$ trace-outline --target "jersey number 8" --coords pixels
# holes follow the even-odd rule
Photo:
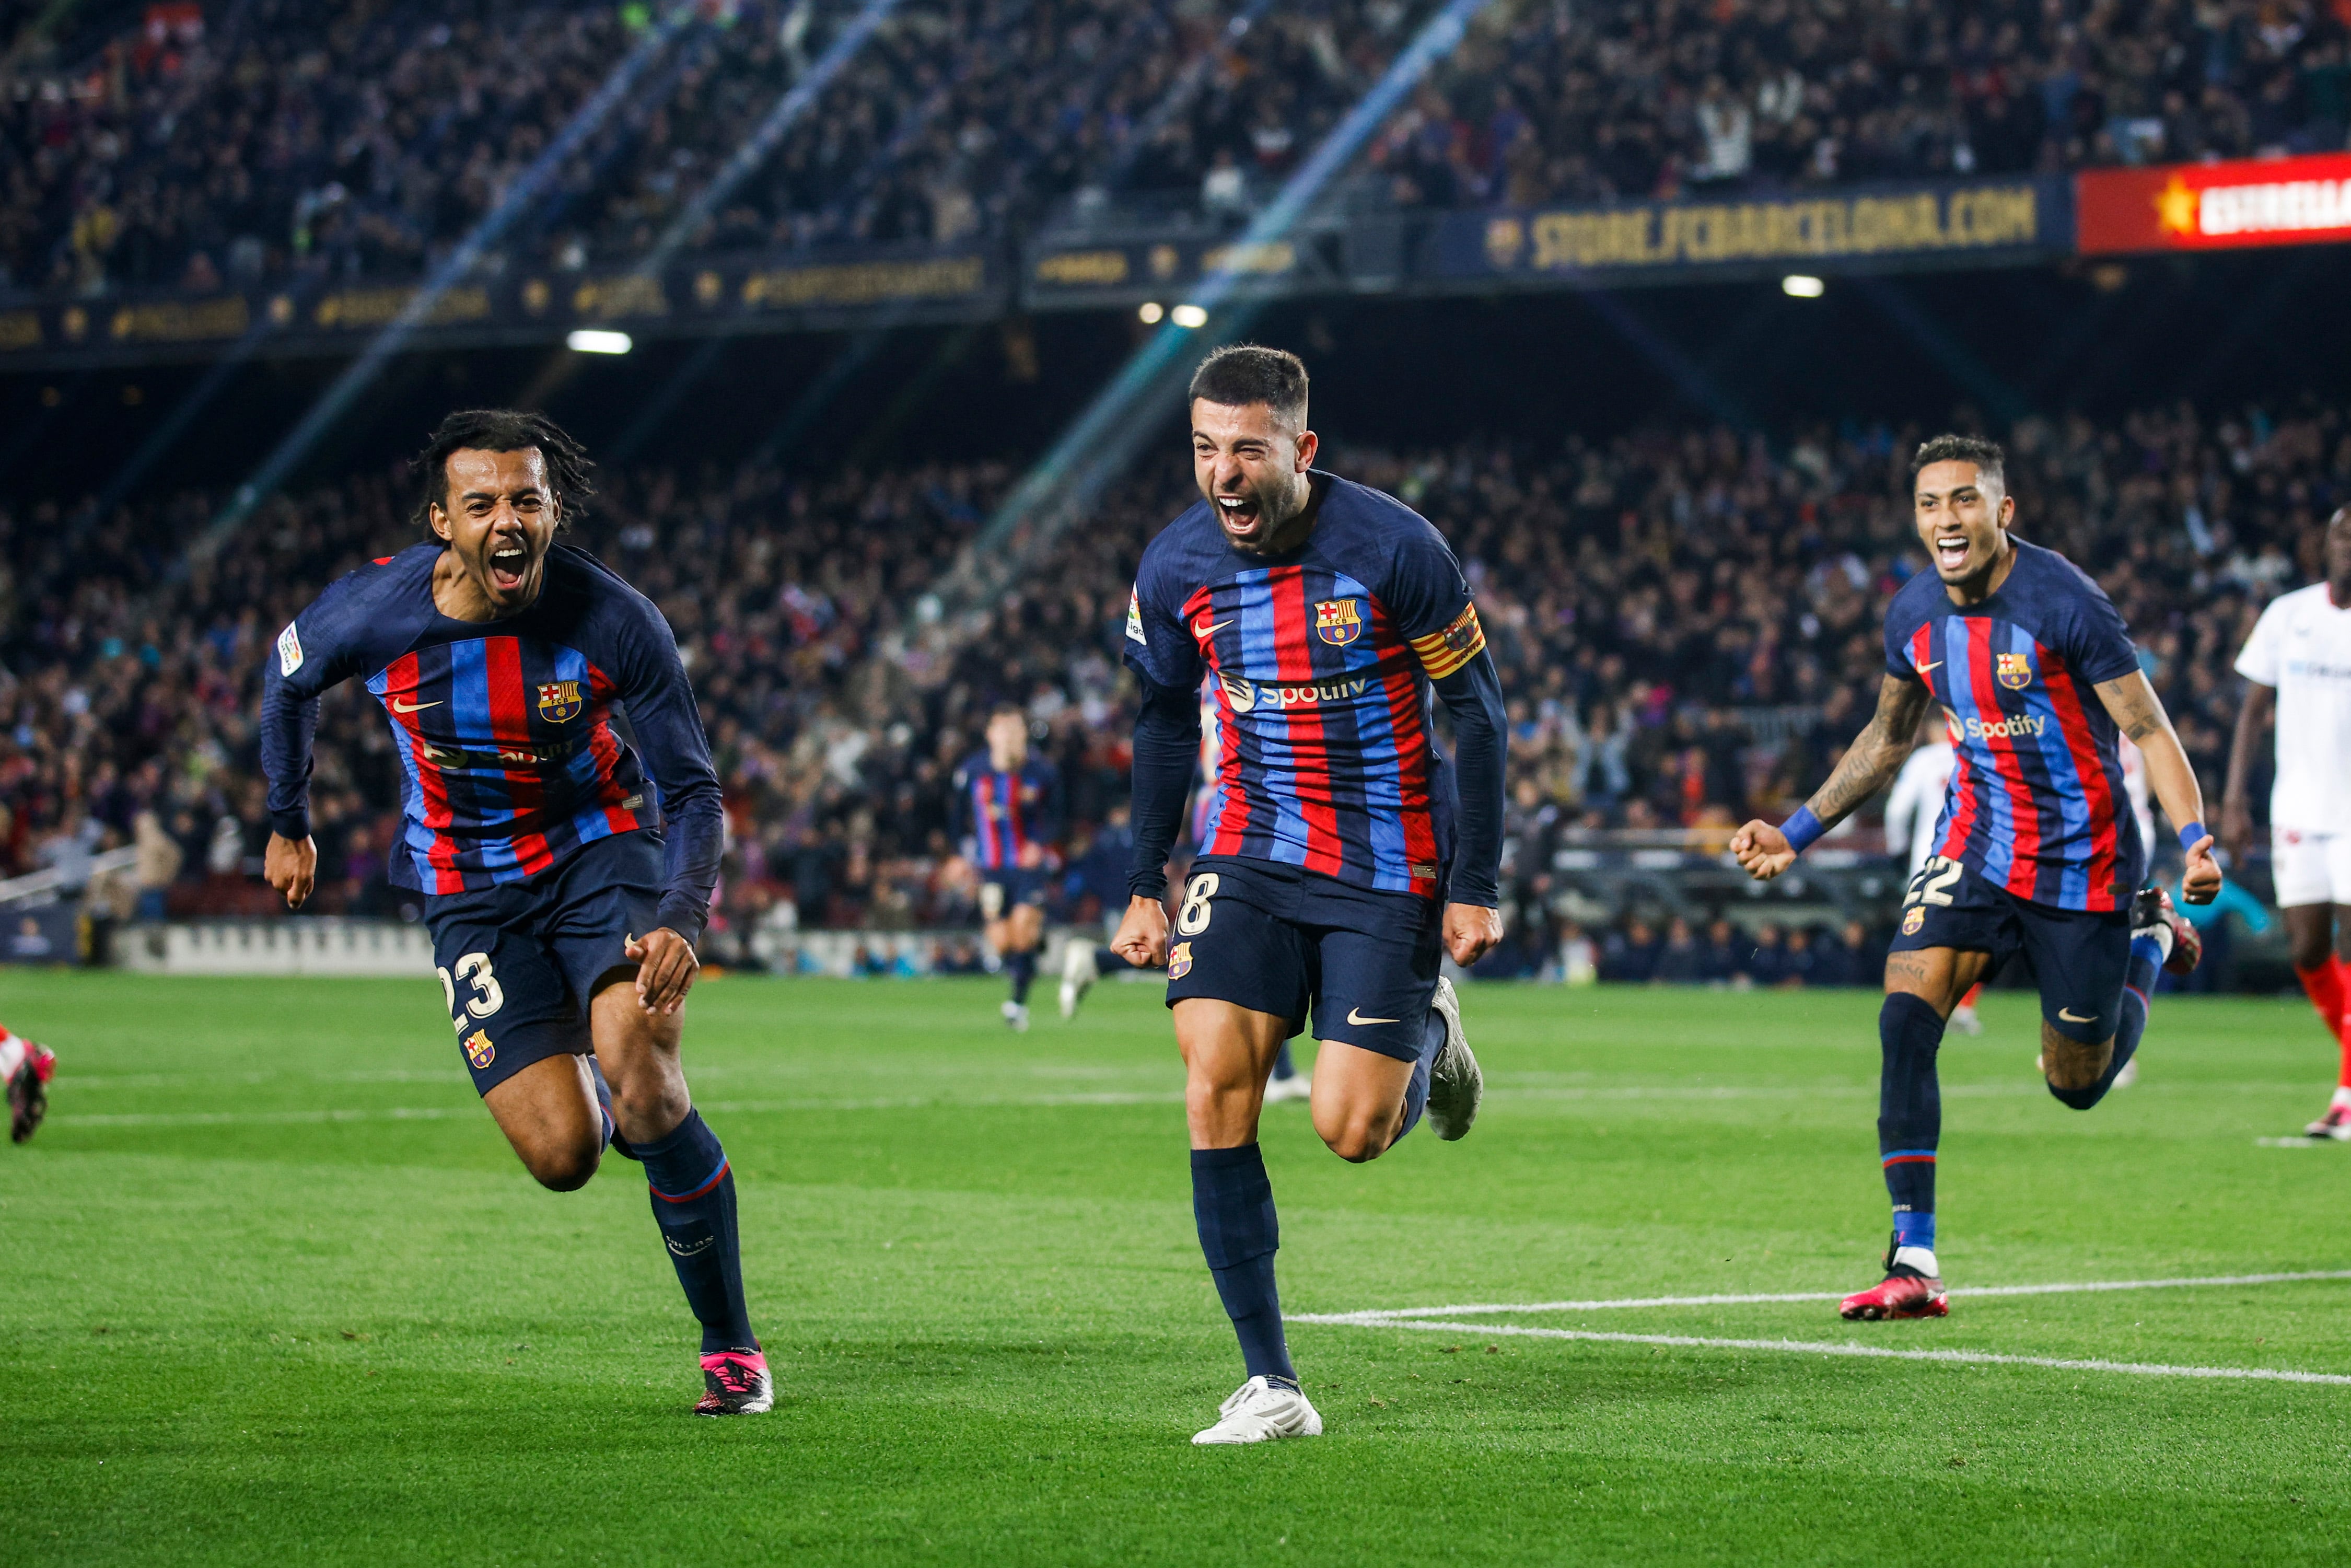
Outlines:
[[[1196,936],[1208,928],[1213,912],[1210,901],[1220,886],[1219,876],[1212,872],[1193,877],[1187,884],[1185,899],[1178,911],[1176,924],[1177,932],[1186,936]]]
[[[488,955],[481,951],[465,955],[455,964],[454,978],[450,968],[441,967],[436,972],[444,990],[445,1002],[453,1015],[454,1027],[462,1034],[467,1024],[465,1018],[457,1015],[457,982],[466,981],[477,994],[466,1001],[465,1011],[475,1019],[487,1019],[501,1009],[505,999]]]

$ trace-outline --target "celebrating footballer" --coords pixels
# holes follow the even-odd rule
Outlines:
[[[1320,1051],[1311,1076],[1311,1117],[1326,1145],[1351,1163],[1375,1159],[1426,1116],[1441,1140],[1469,1132],[1483,1089],[1441,956],[1470,965],[1500,940],[1498,891],[1507,729],[1498,679],[1458,563],[1431,524],[1393,497],[1315,469],[1305,366],[1292,354],[1247,344],[1220,350],[1202,363],[1190,386],[1193,465],[1201,498],[1156,536],[1143,553],[1129,612],[1124,655],[1142,688],[1134,741],[1131,903],[1111,946],[1138,967],[1165,964],[1175,1032],[1185,1064],[1195,1213],[1202,1250],[1238,1339],[1248,1377],[1195,1443],[1242,1443],[1320,1434],[1322,1421],[1301,1388],[1286,1346],[1275,1277],[1277,1213],[1257,1134],[1268,1079],[1284,1041],[1311,1024]],[[1161,898],[1200,738],[1196,690],[1212,676],[1224,742],[1215,792],[1171,932]],[[1440,754],[1432,733],[1432,691],[1452,714],[1458,766]]]
[[[2052,1095],[2084,1111],[2102,1100],[2139,1049],[2158,969],[2191,970],[2200,941],[2161,889],[2141,889],[2148,855],[2128,802],[2117,737],[2140,747],[2155,794],[2179,833],[2186,857],[2183,894],[2193,904],[2211,901],[2221,883],[2196,779],[2115,606],[2089,577],[2059,554],[2014,538],[2001,448],[1986,440],[1946,434],[1923,444],[1913,459],[1915,524],[1935,570],[1913,576],[1893,601],[1885,632],[1886,669],[1876,714],[1816,795],[1781,826],[1752,821],[1732,837],[1731,852],[1758,881],[1783,874],[1809,845],[1891,781],[1903,763],[1929,702],[1944,708],[1957,755],[1936,832],[1936,852],[1911,878],[1884,983],[1879,1145],[1895,1224],[1881,1284],[1844,1299],[1846,1319],[1940,1317],[1949,1310],[1935,1249],[1936,1170],[1941,1116],[1936,1061],[1947,1019],[1971,988],[2022,952],[2038,980],[2043,1018],[2041,1064]]]
[[[733,1177],[723,1147],[693,1106],[679,1062],[683,1015],[722,852],[721,796],[694,695],[669,627],[653,606],[591,556],[556,540],[591,494],[586,456],[567,434],[538,414],[493,410],[450,414],[421,455],[418,519],[428,539],[340,579],[283,630],[265,677],[261,732],[272,823],[265,874],[293,908],[307,901],[317,872],[306,803],[320,694],[357,678],[384,710],[403,769],[404,824],[391,878],[422,894],[445,1002],[475,1087],[527,1168],[547,1188],[567,1192],[587,1184],[608,1145],[643,1166],[661,1236],[701,1330],[702,1415],[751,1414],[772,1407],[772,1384],[744,1301]],[[636,747],[613,733],[614,706],[623,708]]]

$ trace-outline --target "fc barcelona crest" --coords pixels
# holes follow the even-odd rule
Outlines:
[[[2012,690],[2022,690],[2030,685],[2034,678],[2028,656],[2021,653],[2001,653],[1996,655],[1995,678],[2001,686]]]
[[[1916,936],[1923,926],[1926,912],[1923,906],[1913,906],[1906,913],[1902,925],[1902,933],[1906,936]]]
[[[1171,979],[1180,979],[1190,972],[1193,961],[1189,941],[1176,944],[1170,953],[1168,966],[1168,975]]]
[[[537,687],[537,707],[539,717],[548,724],[563,724],[577,716],[584,706],[578,681],[539,683]]]
[[[469,1064],[477,1071],[488,1068],[495,1059],[495,1047],[486,1031],[477,1030],[462,1041]]]
[[[1353,643],[1362,634],[1363,625],[1357,599],[1349,598],[1318,602],[1316,606],[1316,632],[1321,640],[1331,645],[1343,646]]]

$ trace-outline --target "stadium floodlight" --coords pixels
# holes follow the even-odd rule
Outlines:
[[[1138,318],[1144,325],[1155,325],[1162,320],[1165,313],[1165,308],[1158,303],[1154,301],[1142,304],[1138,310]]]
[[[572,330],[566,339],[567,347],[576,352],[611,355],[623,355],[630,352],[633,345],[629,334],[618,330],[589,329]]]
[[[1782,280],[1782,292],[1787,296],[1799,298],[1819,298],[1825,293],[1824,280],[1817,277],[1806,275],[1787,275]]]
[[[1196,330],[1206,326],[1208,319],[1208,311],[1198,304],[1186,303],[1175,306],[1168,315],[1175,326],[1189,330]]]

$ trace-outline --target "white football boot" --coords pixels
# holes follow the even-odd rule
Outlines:
[[[1264,1096],[1265,1103],[1294,1101],[1306,1101],[1311,1099],[1311,1079],[1308,1073],[1297,1072],[1287,1078],[1273,1078],[1269,1081]]]
[[[1007,1026],[1016,1032],[1026,1032],[1029,1026],[1029,1009],[1025,1005],[1008,998],[1000,1004],[999,1013]]]
[[[1482,1072],[1466,1038],[1460,1018],[1458,997],[1450,979],[1438,979],[1431,1008],[1444,1021],[1447,1039],[1432,1063],[1425,1113],[1436,1135],[1443,1141],[1458,1141],[1469,1132],[1480,1107],[1483,1089]]]
[[[1241,1444],[1282,1438],[1322,1436],[1322,1423],[1318,1412],[1301,1390],[1272,1383],[1263,1375],[1252,1376],[1220,1406],[1217,1423],[1194,1436],[1195,1446]]]
[[[1066,947],[1059,994],[1060,1013],[1064,1019],[1074,1019],[1080,1004],[1098,977],[1093,944],[1072,939]]]

